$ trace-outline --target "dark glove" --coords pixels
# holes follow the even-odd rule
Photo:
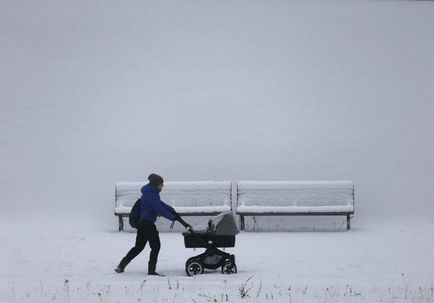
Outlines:
[[[176,211],[174,214],[176,220],[179,220],[181,217]]]

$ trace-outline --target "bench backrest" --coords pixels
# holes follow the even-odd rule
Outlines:
[[[146,184],[143,182],[118,182],[115,186],[115,207],[132,207],[137,199],[141,197],[141,188]]]
[[[230,181],[169,181],[164,183],[163,191],[160,194],[161,200],[173,206],[186,207],[216,206],[231,205],[231,190],[232,186]],[[115,207],[132,207],[134,203],[141,195],[140,188],[147,183],[141,182],[118,182],[115,187]]]
[[[310,207],[319,206],[340,206],[349,205],[354,206],[354,181],[241,181],[237,183],[238,206],[306,206]]]

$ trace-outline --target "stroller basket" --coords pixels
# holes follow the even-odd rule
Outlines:
[[[212,245],[216,247],[235,247],[235,235],[217,235],[203,234],[205,235],[199,234],[183,234],[184,238],[184,243],[186,248],[202,248],[200,247],[206,248],[205,243]]]

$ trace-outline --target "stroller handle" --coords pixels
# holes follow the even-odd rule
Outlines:
[[[190,229],[193,227],[190,225],[181,218],[179,218],[181,217],[177,218],[177,221],[185,227],[185,228]]]

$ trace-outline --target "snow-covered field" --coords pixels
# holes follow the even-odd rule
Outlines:
[[[135,234],[130,232],[119,233],[114,230],[99,230],[87,215],[77,222],[77,212],[56,212],[62,216],[55,217],[53,212],[44,215],[36,212],[29,216],[1,216],[2,225],[0,253],[2,260],[0,267],[0,302],[237,302],[243,300],[247,302],[434,302],[434,272],[432,231],[434,227],[434,222],[415,222],[406,225],[377,223],[364,227],[354,227],[350,232],[297,232],[263,233],[244,232],[237,236],[236,247],[226,251],[235,252],[239,273],[232,275],[223,275],[218,271],[209,271],[197,277],[187,277],[184,271],[184,265],[187,258],[202,251],[184,248],[182,235],[178,233],[161,233],[162,248],[158,268],[167,277],[147,277],[146,268],[149,247],[133,261],[122,274],[114,273],[113,268],[134,242]]]

